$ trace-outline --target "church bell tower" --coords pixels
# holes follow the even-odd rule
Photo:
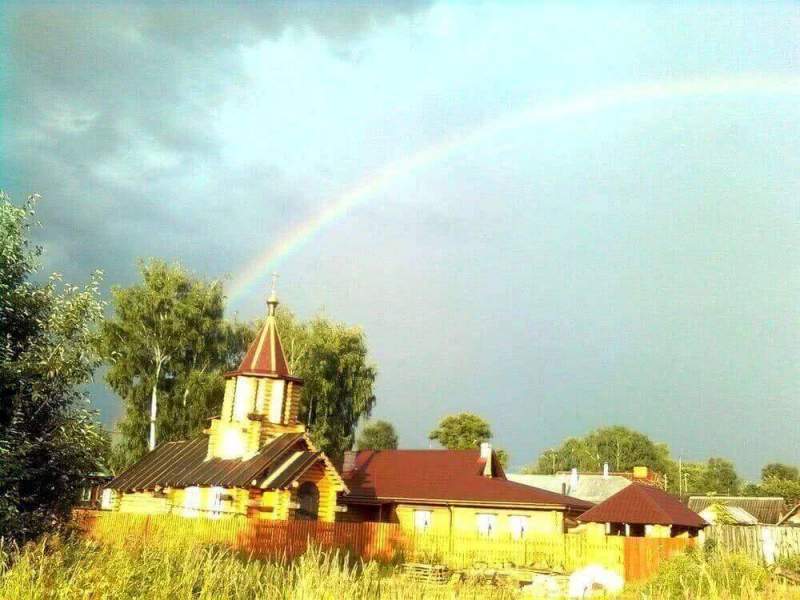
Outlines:
[[[246,459],[255,455],[262,446],[273,438],[284,433],[298,433],[306,431],[304,425],[296,421],[302,387],[302,380],[290,374],[277,327],[276,309],[279,304],[276,293],[276,283],[277,275],[273,275],[272,290],[267,302],[267,315],[263,326],[236,370],[225,374],[226,382],[221,415],[213,420],[208,430],[209,442],[207,458]]]

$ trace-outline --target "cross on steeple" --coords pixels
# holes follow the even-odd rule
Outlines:
[[[272,275],[272,282],[271,293],[269,297],[267,302],[268,306],[268,316],[274,316],[276,308],[278,304],[277,294],[276,292],[277,280],[279,276],[275,271]]]

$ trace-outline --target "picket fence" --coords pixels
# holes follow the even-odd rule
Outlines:
[[[748,526],[736,525],[715,525],[706,529],[706,538],[713,541],[719,547],[727,551],[744,554],[769,565],[774,564],[780,557],[800,556],[800,528],[796,527],[765,525]]]
[[[398,524],[369,522],[263,521],[244,518],[188,518],[177,515],[143,515],[128,513],[84,510],[75,512],[75,522],[85,535],[103,543],[128,547],[146,546],[173,547],[203,545],[223,545],[235,551],[261,558],[276,559],[293,559],[304,553],[311,543],[324,550],[342,550],[367,560],[443,564],[456,570],[481,565],[488,567],[529,567],[569,573],[589,565],[600,565],[623,576],[628,581],[639,581],[651,577],[664,560],[694,544],[694,540],[678,538],[664,539],[605,536],[599,537],[582,534],[542,534],[526,540],[455,535],[415,534],[403,530]]]

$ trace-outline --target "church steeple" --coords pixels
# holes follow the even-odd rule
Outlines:
[[[281,433],[305,431],[304,426],[297,421],[302,385],[302,380],[291,375],[283,350],[277,326],[276,310],[279,303],[275,289],[277,275],[273,275],[272,290],[267,302],[267,316],[261,329],[249,347],[238,368],[234,371],[226,374],[226,388],[220,417],[213,420],[208,431],[210,435],[208,457],[231,458],[252,455],[270,438]]]
[[[287,378],[291,377],[285,357],[277,328],[276,310],[279,303],[277,298],[276,289],[277,274],[273,274],[272,290],[267,302],[268,309],[267,317],[259,334],[250,345],[241,363],[236,371],[229,375],[242,375],[265,376]]]

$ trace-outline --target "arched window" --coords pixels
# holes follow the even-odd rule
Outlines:
[[[304,520],[317,520],[319,508],[319,491],[316,485],[312,482],[305,482],[299,486],[297,494],[297,501],[299,505],[295,515],[297,519]]]

